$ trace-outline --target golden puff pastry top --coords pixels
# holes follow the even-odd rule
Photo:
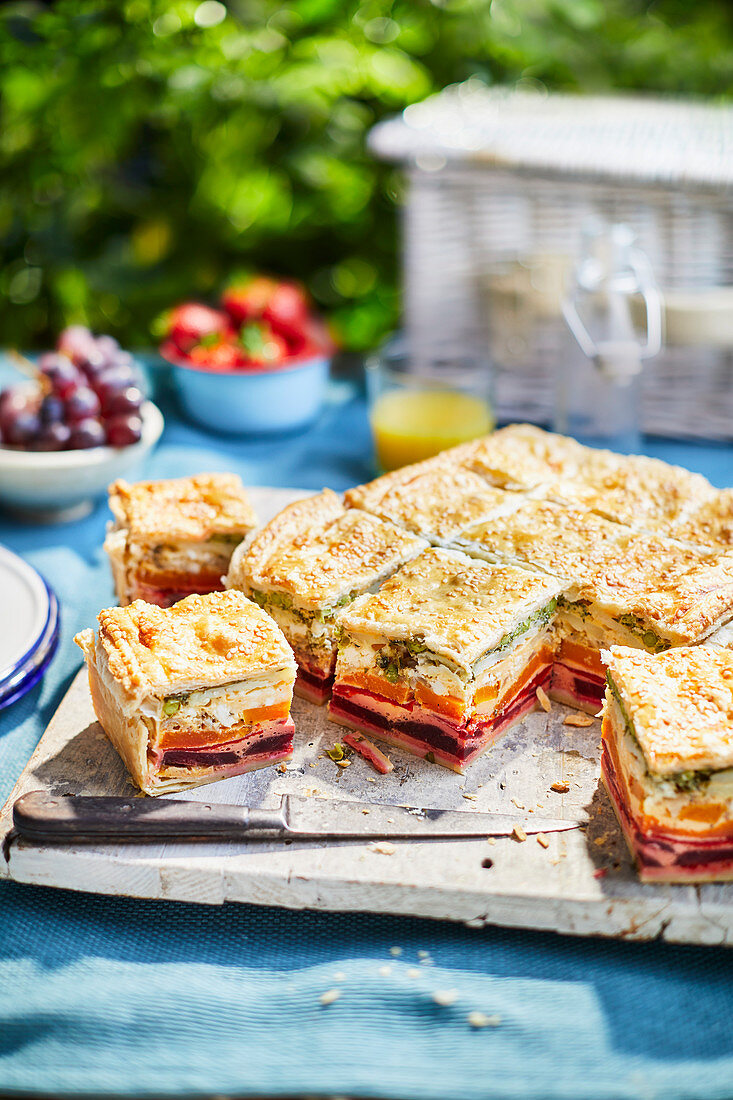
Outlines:
[[[367,484],[347,491],[344,498],[347,504],[375,514],[426,538],[439,542],[451,539],[463,528],[488,517],[500,509],[516,506],[517,495],[489,485],[480,475],[466,469],[426,464],[400,469]]]
[[[359,509],[346,509],[337,495],[328,489],[322,493],[288,506],[258,533],[228,581],[244,589],[261,591],[276,590],[290,594],[298,605],[313,610],[331,606],[343,595],[366,589],[386,576],[427,546],[425,541]]]
[[[381,586],[377,593],[361,596],[338,615],[339,627],[351,634],[405,641],[415,639],[424,643],[429,650],[466,668],[498,644],[501,638],[561,593],[562,587],[555,578],[510,565],[493,565],[450,550],[435,548],[426,551],[402,568]]]
[[[670,527],[669,533],[677,538],[701,545],[717,547],[724,549],[733,549],[733,489],[714,490],[685,515],[678,517]]]
[[[492,484],[509,489],[528,489],[557,479],[576,475],[588,450],[572,438],[548,432],[529,424],[510,425],[474,442],[462,445],[445,455],[454,455],[461,465],[478,473]]]
[[[673,524],[683,521],[703,501],[715,493],[709,482],[703,476],[646,456],[623,456],[610,451],[587,448],[576,474],[572,478],[553,480],[544,489],[547,496],[596,512],[611,519],[663,534],[671,533]]]
[[[660,775],[670,775],[689,770],[723,769],[733,765],[733,652],[726,650],[712,651],[703,647],[683,647],[655,655],[624,647],[613,646],[604,656],[611,676],[634,728],[650,771]]]
[[[187,689],[212,687],[283,669],[295,669],[293,654],[278,626],[264,611],[236,590],[186,597],[169,608],[162,608],[138,600],[128,606],[104,609],[99,614],[99,644],[106,656],[111,677],[129,698],[141,699],[148,695],[168,694]],[[87,653],[93,636],[93,631],[84,631],[74,639]]]
[[[733,616],[733,555],[718,554],[708,549],[683,545],[671,539],[637,531],[594,514],[548,502],[527,500],[514,512],[469,529],[456,540],[456,545],[503,560],[526,562],[569,581],[571,598],[593,600],[612,616],[636,615],[669,642],[680,645],[698,641]]]
[[[109,503],[116,520],[116,528],[127,528],[128,539],[135,541],[159,541],[167,539],[186,541],[203,541],[216,535],[237,534],[244,536],[256,526],[257,519],[239,476],[225,473],[207,473],[175,479],[143,481],[131,484],[123,480],[116,481],[109,487]]]

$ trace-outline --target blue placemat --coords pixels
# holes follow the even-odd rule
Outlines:
[[[496,929],[478,931],[426,921],[348,914],[300,913],[233,905],[217,908],[97,897],[5,883],[0,886],[0,1092],[122,1095],[329,1095],[452,1100],[479,1098],[690,1098],[733,1097],[733,952],[723,950],[582,940]],[[234,469],[250,484],[343,488],[371,475],[364,401],[352,385],[338,383],[318,424],[300,437],[245,444],[210,436],[182,424],[164,396],[168,424],[161,445],[144,471],[151,476],[178,475],[205,469]],[[71,639],[113,595],[100,548],[108,513],[103,505],[84,521],[59,527],[27,527],[0,517],[0,539],[43,571],[62,600],[62,644],[43,685],[0,716],[0,796],[7,796],[81,659]],[[654,442],[648,452],[699,470],[719,485],[733,483],[732,449]],[[466,1018],[473,1011],[492,1018],[494,1025],[474,1030]],[[455,1003],[440,1007],[431,995],[455,989]],[[340,998],[323,1007],[319,996],[333,988]]]

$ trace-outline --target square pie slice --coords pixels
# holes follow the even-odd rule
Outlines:
[[[339,653],[329,714],[335,721],[399,746],[415,754],[459,772],[485,750],[506,727],[537,705],[537,688],[548,688],[553,656],[549,627],[562,586],[552,577],[509,565],[492,565],[447,549],[428,549],[387,580],[376,593],[359,597],[338,615]]]
[[[464,467],[479,474],[491,484],[509,490],[527,490],[577,476],[589,450],[570,437],[548,432],[531,424],[512,424],[476,441],[461,446],[445,453],[445,457],[451,456]]]
[[[74,638],[86,657],[92,697],[97,718],[141,791],[153,795],[178,791],[291,758],[294,727],[289,715],[296,669],[292,652],[278,627],[264,611],[237,591],[188,596],[168,609],[141,602],[100,611],[98,636],[89,628]]]
[[[347,491],[344,498],[348,506],[361,508],[425,538],[432,543],[440,545],[449,541],[463,529],[487,518],[503,509],[513,509],[517,503],[517,495],[490,485],[478,474],[466,469],[427,462],[392,472],[369,483]]]
[[[647,456],[617,454],[611,451],[586,448],[581,465],[572,477],[552,480],[543,487],[544,496],[594,512],[609,519],[662,535],[670,535],[685,527],[700,504],[714,496],[714,489],[703,476]]]
[[[560,601],[555,630],[558,651],[551,692],[558,700],[592,711],[597,710],[604,690],[604,671],[600,656],[601,647],[617,644],[658,652],[673,646],[697,644],[733,617],[733,555],[681,544],[675,540],[635,530],[595,514],[546,501],[526,500],[515,511],[463,531],[452,543],[458,549],[488,560],[529,565],[564,580],[566,589]]]
[[[609,670],[603,712],[602,776],[642,881],[696,883],[733,880],[733,652],[702,647],[682,647],[657,656],[617,646],[604,655]]]
[[[426,547],[426,541],[374,516],[357,509],[346,509],[338,495],[327,490],[285,508],[255,536],[250,545],[234,556],[226,582],[228,587],[239,589],[269,612],[280,626],[295,653],[298,664],[297,693],[316,703],[323,703],[330,693],[336,656],[335,613],[361,593],[371,589]]]
[[[679,517],[670,525],[669,534],[679,539],[698,545],[716,547],[722,550],[733,550],[733,489],[716,490],[701,499],[692,510]]]
[[[204,593],[223,589],[222,577],[227,572],[233,550],[256,526],[257,520],[240,479],[232,474],[203,474],[186,478],[128,483],[120,479],[109,487],[109,505],[115,517],[104,544],[111,563],[117,598],[122,607],[139,598],[165,608],[191,593]]]

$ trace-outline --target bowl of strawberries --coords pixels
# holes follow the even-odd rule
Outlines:
[[[305,292],[295,283],[258,275],[226,288],[216,308],[196,302],[185,302],[169,311],[165,319],[165,336],[159,352],[173,367],[173,376],[179,397],[188,416],[203,426],[219,432],[256,435],[295,430],[306,426],[316,417],[321,408],[333,344],[324,323],[314,315]]]

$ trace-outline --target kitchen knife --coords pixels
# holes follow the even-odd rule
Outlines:
[[[14,827],[22,837],[35,841],[70,843],[109,840],[124,842],[156,840],[269,840],[330,839],[414,839],[492,837],[511,836],[517,826],[526,833],[548,833],[576,829],[582,824],[580,820],[509,814],[417,808],[283,795],[278,808],[270,809],[182,800],[78,796],[60,796],[38,791],[19,797],[13,808]]]

